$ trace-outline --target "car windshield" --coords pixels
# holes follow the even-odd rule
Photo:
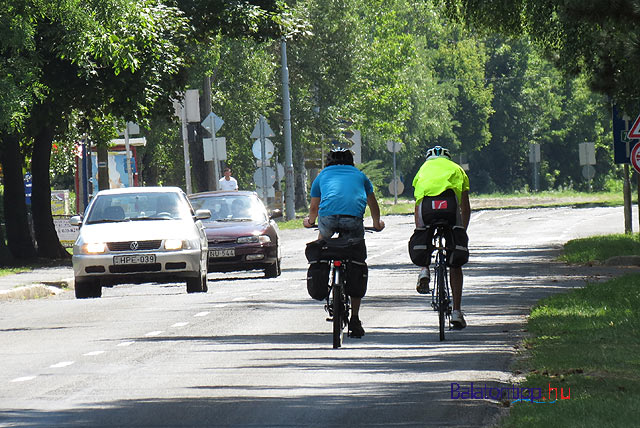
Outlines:
[[[186,219],[191,217],[191,211],[188,205],[177,193],[171,192],[164,193],[159,192],[107,194],[97,196],[88,214],[86,224],[113,222],[157,220]]]
[[[240,221],[254,221],[263,222],[268,220],[265,208],[261,201],[257,197],[248,195],[213,195],[211,196],[202,196],[191,199],[191,204],[195,210],[202,209],[209,209],[211,213],[211,217],[209,221],[227,222]]]

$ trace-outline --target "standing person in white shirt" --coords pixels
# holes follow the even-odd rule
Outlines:
[[[227,167],[224,170],[224,176],[219,181],[219,190],[238,190],[238,185],[236,179],[231,176],[231,168]]]

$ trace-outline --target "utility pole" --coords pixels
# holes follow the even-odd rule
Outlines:
[[[286,49],[286,41],[284,37],[281,42],[282,72],[283,110],[285,154],[285,184],[286,188],[285,199],[285,219],[290,220],[295,219],[295,192],[294,171],[292,157],[291,124],[290,109],[289,79]]]
[[[203,98],[202,102],[203,108],[201,119],[202,121],[212,112],[211,99],[211,80],[209,75],[206,75],[203,80]],[[217,190],[219,177],[216,174],[215,161],[205,161],[207,173],[207,184],[208,190]],[[217,148],[214,140],[214,150]],[[213,137],[215,140],[215,135]]]

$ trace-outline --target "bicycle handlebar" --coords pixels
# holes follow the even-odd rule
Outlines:
[[[365,232],[380,232],[383,230],[379,230],[372,226],[365,226],[364,228]],[[313,229],[318,230],[318,225],[314,223],[309,226],[308,227],[303,225],[305,228],[309,229]]]

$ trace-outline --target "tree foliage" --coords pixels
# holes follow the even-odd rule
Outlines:
[[[490,0],[441,0],[451,16],[474,27],[497,32],[507,35],[526,35],[543,48],[547,57],[568,76],[584,75],[591,88],[616,100],[627,107],[635,107],[634,103],[638,98],[638,88],[640,84],[640,77],[637,72],[640,65],[640,50],[636,47],[640,33],[640,2],[633,0],[611,2],[607,0],[572,0],[560,2],[549,0],[526,0],[497,2]]]

